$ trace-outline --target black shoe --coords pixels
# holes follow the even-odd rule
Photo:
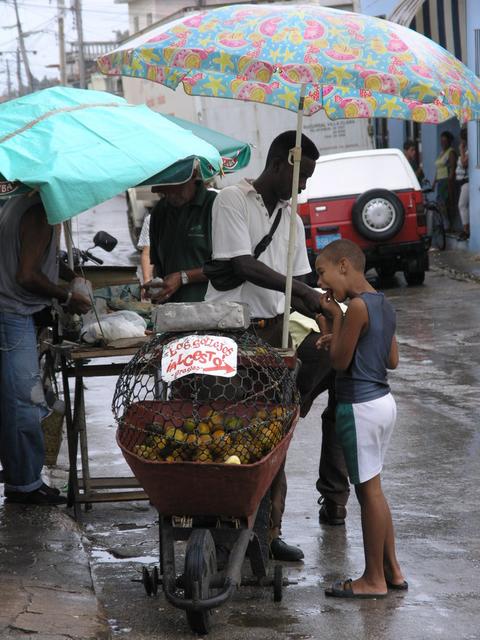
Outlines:
[[[60,494],[60,490],[56,488],[52,487],[49,486],[44,483],[43,482],[40,488],[46,493],[50,495],[54,495],[59,496]]]
[[[325,498],[321,497],[318,502],[321,506],[319,513],[319,523],[337,526],[344,525],[347,512],[345,507]]]
[[[280,537],[273,539],[270,545],[270,554],[273,559],[281,561],[294,562],[298,562],[304,558],[304,554],[300,548],[295,546],[289,545],[284,541]]]
[[[67,503],[67,499],[57,493],[58,490],[49,487],[44,484],[36,490],[29,492],[5,491],[5,498],[7,503],[25,504],[45,506],[54,505],[61,505]]]

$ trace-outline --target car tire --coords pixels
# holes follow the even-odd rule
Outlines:
[[[352,221],[354,226],[358,233],[366,239],[374,241],[385,241],[390,239],[399,233],[403,226],[405,217],[405,212],[402,204],[399,198],[393,192],[383,189],[372,189],[361,194],[357,199],[352,210]]]
[[[425,279],[425,270],[419,271],[405,271],[404,276],[406,281],[409,286],[418,286],[423,284]]]

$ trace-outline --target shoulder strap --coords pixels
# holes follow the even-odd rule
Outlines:
[[[282,213],[282,208],[280,208],[277,213],[276,217],[268,234],[263,237],[259,242],[255,248],[254,253],[254,258],[257,259],[266,249],[271,242],[274,234],[279,224]]]

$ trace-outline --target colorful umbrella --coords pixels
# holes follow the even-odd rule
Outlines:
[[[222,170],[222,162],[218,150],[185,128],[179,126],[143,105],[137,106],[130,105],[122,98],[103,92],[56,87],[24,96],[0,105],[0,191],[21,192],[27,187],[38,189],[51,224],[64,221],[81,212],[147,180],[150,184],[165,180],[165,172],[178,162],[198,157],[203,177],[209,178]]]
[[[480,118],[480,81],[472,72],[447,51],[426,37],[402,26],[378,18],[312,5],[233,5],[195,13],[147,32],[98,59],[98,67],[104,74],[142,77],[174,88],[182,83],[187,93],[262,102],[297,111],[301,84],[306,84],[304,110],[307,116],[323,108],[329,118],[392,117],[437,123],[455,116],[461,121]]]
[[[290,229],[290,247],[287,270],[286,309],[290,304],[298,177],[301,152],[300,144],[303,113],[310,115],[322,109],[330,119],[347,118],[393,117],[437,124],[454,116],[463,121],[480,118],[480,81],[467,67],[438,45],[421,35],[404,27],[376,18],[313,5],[288,4],[232,5],[194,13],[146,32],[97,60],[102,73],[146,78],[174,89],[181,83],[188,94],[229,98],[270,104],[298,112],[296,146],[293,153],[292,223]],[[288,325],[284,321],[283,344],[287,344]]]

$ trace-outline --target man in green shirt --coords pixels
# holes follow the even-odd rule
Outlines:
[[[152,188],[152,192],[161,193],[163,197],[152,210],[150,224],[150,260],[154,268],[154,275],[163,279],[162,285],[154,285],[156,291],[152,296],[152,301],[157,303],[174,302],[196,302],[204,300],[208,282],[202,271],[203,264],[211,258],[212,243],[211,238],[211,211],[216,192],[207,190],[195,170],[193,176],[184,183],[173,185],[157,185]]]

